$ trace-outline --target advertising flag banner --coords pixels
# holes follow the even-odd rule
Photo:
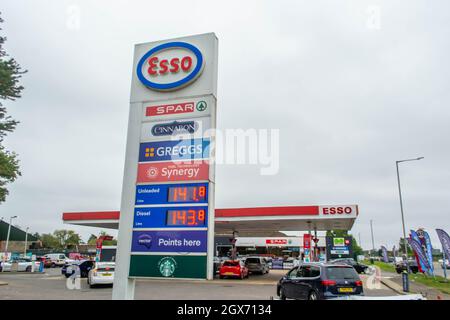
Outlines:
[[[429,270],[432,276],[433,274],[434,276],[434,270],[432,252],[432,246],[430,237],[428,233],[429,232],[423,231],[424,241],[425,241],[426,253],[428,261],[429,266]]]
[[[387,252],[387,248],[385,246],[381,246],[382,252],[383,262],[388,263],[389,261]]]
[[[423,250],[421,245],[417,240],[410,238],[408,238],[408,242],[411,247],[414,251],[418,259],[420,264],[422,267],[422,271],[427,272],[429,268],[428,260]]]
[[[419,271],[422,272],[427,272],[427,270],[419,258],[417,253],[414,250],[416,260],[418,265]],[[412,230],[410,230],[410,234],[412,239],[418,242],[421,247],[424,254],[423,249],[421,244],[421,240],[420,240],[418,235],[416,231]]]
[[[450,237],[447,232],[441,229],[436,229],[436,231],[437,233],[442,246],[442,249],[445,254],[446,259],[450,260]]]

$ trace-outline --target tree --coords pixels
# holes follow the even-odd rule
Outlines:
[[[87,242],[88,245],[95,245],[96,243],[97,237],[93,234],[91,234]]]
[[[405,248],[405,240],[402,236],[399,241],[399,245],[398,250],[400,254],[404,255],[405,253],[404,246]],[[414,255],[412,250],[408,243],[406,245],[408,252],[408,256]]]
[[[57,239],[59,247],[63,249],[71,248],[72,247],[77,246],[80,244],[81,240],[80,236],[72,230],[67,230],[61,229],[63,230],[55,230],[53,234],[56,239]]]
[[[7,115],[7,111],[0,101],[0,203],[5,201],[8,194],[9,193],[6,187],[7,184],[15,181],[17,177],[21,175],[19,168],[19,161],[16,153],[6,150],[3,145],[3,141],[7,133],[13,132],[19,122]],[[7,37],[0,36],[0,100],[14,100],[21,97],[21,93],[24,88],[19,83],[20,78],[26,71],[22,70],[20,66],[13,58],[9,57],[3,47]],[[0,16],[0,23],[4,22]]]
[[[44,248],[59,249],[60,249],[60,245],[57,238],[55,237],[51,234],[42,234],[40,237],[41,242],[42,240],[42,245]]]

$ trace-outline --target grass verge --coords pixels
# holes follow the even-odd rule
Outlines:
[[[410,281],[422,284],[428,287],[436,289],[446,294],[450,294],[450,280],[445,281],[445,277],[437,276],[434,277],[419,273],[415,274],[411,273],[409,276]],[[394,273],[396,273],[394,266],[390,264],[378,261],[374,261],[374,265],[378,267],[383,271]],[[365,261],[366,265],[371,265],[369,261]]]

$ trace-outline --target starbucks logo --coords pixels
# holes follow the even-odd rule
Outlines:
[[[204,101],[199,101],[196,105],[196,109],[201,112],[202,111],[206,110],[207,106],[207,103]]]
[[[159,270],[162,276],[167,277],[171,277],[174,273],[175,270],[177,266],[176,260],[171,257],[163,257],[158,263]]]

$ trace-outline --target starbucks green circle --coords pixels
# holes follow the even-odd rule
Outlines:
[[[165,257],[159,261],[159,270],[162,276],[167,277],[171,277],[174,273],[176,267],[176,263],[174,259],[169,257]]]

